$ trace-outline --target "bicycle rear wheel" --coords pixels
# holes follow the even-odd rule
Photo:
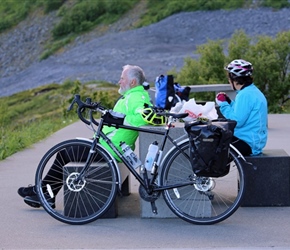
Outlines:
[[[185,141],[180,144],[181,150],[186,154],[184,155],[176,148],[167,156],[162,165],[161,179],[161,186],[187,182],[193,180],[194,184],[167,190],[163,191],[163,196],[168,206],[177,216],[186,221],[194,224],[207,225],[217,223],[224,220],[233,214],[239,207],[243,196],[245,183],[242,165],[236,153],[233,149],[230,149],[230,172],[225,176],[217,178],[207,177],[196,177],[193,172],[189,159],[189,142]]]
[[[91,161],[91,163],[85,174],[84,178],[76,182],[75,180],[85,165],[86,160],[92,144],[90,141],[74,139],[62,142],[50,149],[42,158],[37,169],[35,179],[37,191],[40,201],[45,210],[54,218],[65,223],[79,225],[91,222],[101,217],[113,204],[116,199],[118,178],[116,168],[111,157],[103,148],[98,145]]]

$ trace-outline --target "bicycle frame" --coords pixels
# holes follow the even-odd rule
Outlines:
[[[115,125],[105,123],[101,117],[92,145],[87,161],[84,167],[79,176],[77,181],[81,179],[86,171],[90,165],[92,157],[96,151],[96,146],[99,142],[100,138],[102,138],[123,162],[129,170],[143,187],[150,193],[154,191],[161,191],[174,188],[193,184],[193,181],[185,182],[179,184],[157,187],[153,185],[155,182],[158,175],[159,164],[162,158],[162,154],[167,141],[168,140],[173,144],[172,148],[177,148],[187,157],[185,153],[180,149],[178,145],[178,141],[186,135],[173,139],[169,134],[170,128],[172,128],[173,119],[169,118],[169,120],[166,126],[163,131],[158,130],[154,129],[149,129],[142,127],[135,127],[127,125],[118,125],[118,129],[119,128],[127,129],[151,134],[162,135],[163,137],[160,144],[158,152],[155,158],[153,163],[153,167],[152,178],[149,179],[147,173],[142,163],[140,174],[139,174],[123,154],[111,141],[102,131],[103,126],[108,125],[113,126]],[[144,178],[140,175],[143,174]]]
[[[136,127],[124,125],[125,115],[103,107],[98,103],[92,103],[88,98],[85,103],[80,100],[80,96],[76,95],[69,109],[70,111],[74,103],[78,104],[77,112],[80,119],[86,124],[91,126],[95,134],[94,139],[68,140],[56,145],[46,153],[39,164],[36,173],[36,191],[41,204],[46,211],[54,218],[65,223],[79,225],[91,222],[99,218],[107,212],[114,203],[118,190],[121,191],[122,184],[121,173],[114,155],[116,154],[123,162],[125,166],[140,184],[138,192],[141,198],[151,204],[152,213],[157,214],[157,208],[155,202],[162,193],[165,202],[172,212],[180,218],[191,223],[201,225],[210,225],[224,220],[233,214],[238,208],[242,200],[245,189],[245,179],[242,160],[244,159],[232,145],[228,152],[227,166],[229,170],[228,174],[216,177],[198,176],[193,168],[191,158],[192,154],[190,140],[186,132],[177,138],[169,133],[176,119],[187,117],[188,113],[171,113],[156,109],[153,111],[160,115],[167,117],[167,123],[164,129],[148,127]],[[104,126],[112,126],[118,129],[127,129],[138,132],[152,135],[154,141],[157,134],[159,143],[158,150],[152,165],[151,174],[141,162],[139,169],[123,153],[116,142],[102,131]],[[62,152],[68,155],[72,164],[67,164],[67,157],[57,163],[51,174],[48,172],[52,170],[52,162],[58,161],[57,156],[62,156]],[[101,120],[96,121],[93,116],[93,110],[102,113]],[[168,140],[173,145],[163,157],[163,150],[167,150]],[[44,181],[47,175],[53,177],[54,181]],[[64,195],[56,195],[62,187]],[[89,110],[90,117],[85,116],[85,110]],[[70,152],[74,153],[76,148],[76,156],[70,157]],[[189,124],[194,126],[200,122]],[[55,170],[59,174],[54,176]],[[56,194],[49,191],[56,190]]]
[[[173,148],[177,148],[186,158],[190,157],[184,153],[179,146],[177,141],[184,136],[182,136],[174,140],[169,134],[169,130],[174,126],[172,125],[176,118],[182,118],[187,116],[187,114],[180,114],[180,117],[176,114],[167,114],[168,120],[166,126],[163,131],[156,130],[152,129],[147,129],[143,127],[137,127],[121,124],[108,123],[102,115],[100,122],[97,122],[92,115],[92,111],[95,107],[91,104],[91,100],[87,99],[85,104],[80,101],[80,96],[76,95],[74,100],[69,108],[70,111],[75,101],[79,106],[78,111],[78,115],[81,120],[85,123],[92,126],[95,133],[95,138],[93,141],[91,149],[87,160],[85,166],[79,175],[76,181],[80,181],[82,179],[92,160],[92,156],[96,153],[96,146],[99,142],[101,137],[123,162],[129,170],[143,187],[145,188],[148,193],[152,193],[154,191],[161,191],[194,184],[196,179],[194,175],[188,182],[178,183],[172,185],[164,186],[160,187],[155,185],[156,179],[158,175],[158,169],[162,158],[162,154],[167,141],[167,139],[173,144]],[[142,163],[141,168],[140,174],[136,171],[129,161],[123,155],[123,154],[102,131],[103,126],[112,126],[118,128],[127,129],[135,131],[149,133],[163,136],[158,152],[153,162],[152,170],[151,174],[152,178],[149,179],[146,171]],[[90,122],[83,117],[81,110],[84,107],[90,107]],[[231,145],[233,149],[238,155],[241,158],[246,162],[245,159],[236,148]],[[109,111],[108,110],[96,109],[104,115]],[[96,131],[92,125],[95,124],[98,128]],[[140,177],[143,173],[144,178]],[[96,108],[100,105],[97,103]],[[163,158],[166,159],[166,156]]]

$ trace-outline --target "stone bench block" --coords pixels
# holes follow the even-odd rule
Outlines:
[[[254,168],[245,164],[244,169],[246,184],[245,195],[241,206],[290,206],[290,157],[284,150],[278,149],[273,149],[271,150],[264,150],[263,154],[256,156],[252,156],[246,157],[246,160],[252,163],[258,169],[252,169]]]
[[[140,198],[140,202],[141,216],[143,218],[171,218],[177,216],[169,209],[161,195],[155,203],[157,208],[158,214],[156,215],[152,213],[151,204],[145,201]],[[140,131],[139,136],[139,157],[143,163],[145,162],[145,158],[147,154],[149,145],[156,140],[156,141],[160,142],[162,136],[160,135],[145,133]],[[170,136],[175,139],[181,136],[187,134],[183,128],[184,124],[182,123],[175,123],[175,128],[170,129]],[[168,141],[163,152],[164,157],[168,151],[173,145]],[[151,126],[146,126],[146,128],[150,128],[155,129],[162,131],[165,129],[162,127]],[[187,139],[186,135],[183,139]]]
[[[245,157],[250,162],[258,168],[255,170],[250,166],[245,165],[244,169],[246,182],[245,195],[241,205],[246,207],[247,206],[290,206],[290,157],[284,150],[278,149],[265,149],[262,155]],[[143,200],[140,201],[141,213],[141,217],[146,218],[165,218],[176,217],[167,206],[161,195],[161,197],[155,202],[158,210],[158,214],[154,215],[151,210],[151,204]],[[144,161],[146,156],[149,145],[151,143],[155,140],[159,141],[162,136],[146,133],[139,133],[139,156],[142,161]],[[177,138],[185,134],[182,123],[177,123],[175,128],[170,131],[170,135],[174,138]],[[167,153],[170,147],[168,142],[168,144],[164,151],[163,156]]]
[[[126,196],[130,194],[130,184],[129,186],[130,180],[130,173],[126,166],[122,163],[118,163],[118,166],[120,171],[122,182],[122,188],[121,186],[122,195]],[[116,218],[118,215],[118,196],[110,209],[101,217],[103,218]],[[66,178],[69,173],[76,170],[74,163],[69,163],[64,167],[65,169],[64,174],[64,178]],[[75,211],[70,209],[71,205],[70,205],[73,200],[70,201],[69,199],[70,198],[65,196],[64,204],[67,204],[67,210],[65,207],[64,212],[65,213],[71,213],[75,214]],[[99,170],[95,172],[98,176],[103,173],[99,172],[102,170]],[[67,186],[64,186],[64,192],[66,192]],[[81,208],[79,212],[78,210],[78,213],[82,213],[82,212]],[[104,169],[104,174],[105,176],[106,172]],[[88,206],[85,208],[87,209],[90,207]],[[89,199],[88,202],[90,202]]]

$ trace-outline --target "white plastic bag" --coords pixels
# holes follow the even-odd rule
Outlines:
[[[176,105],[170,109],[170,113],[179,113],[181,109],[185,103],[187,101],[183,100],[181,101],[176,103]]]
[[[182,119],[187,122],[190,121],[194,120],[200,117],[206,118],[210,120],[213,120],[218,118],[218,116],[217,112],[215,108],[215,102],[206,102],[206,104],[205,105],[197,104],[196,103],[194,98],[193,98],[186,102],[185,102],[179,112],[180,113],[186,113],[190,114],[186,117]]]

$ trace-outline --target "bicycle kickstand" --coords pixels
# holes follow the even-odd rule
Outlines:
[[[154,214],[158,214],[156,204],[155,206],[155,201],[151,201],[151,205],[152,211]]]

